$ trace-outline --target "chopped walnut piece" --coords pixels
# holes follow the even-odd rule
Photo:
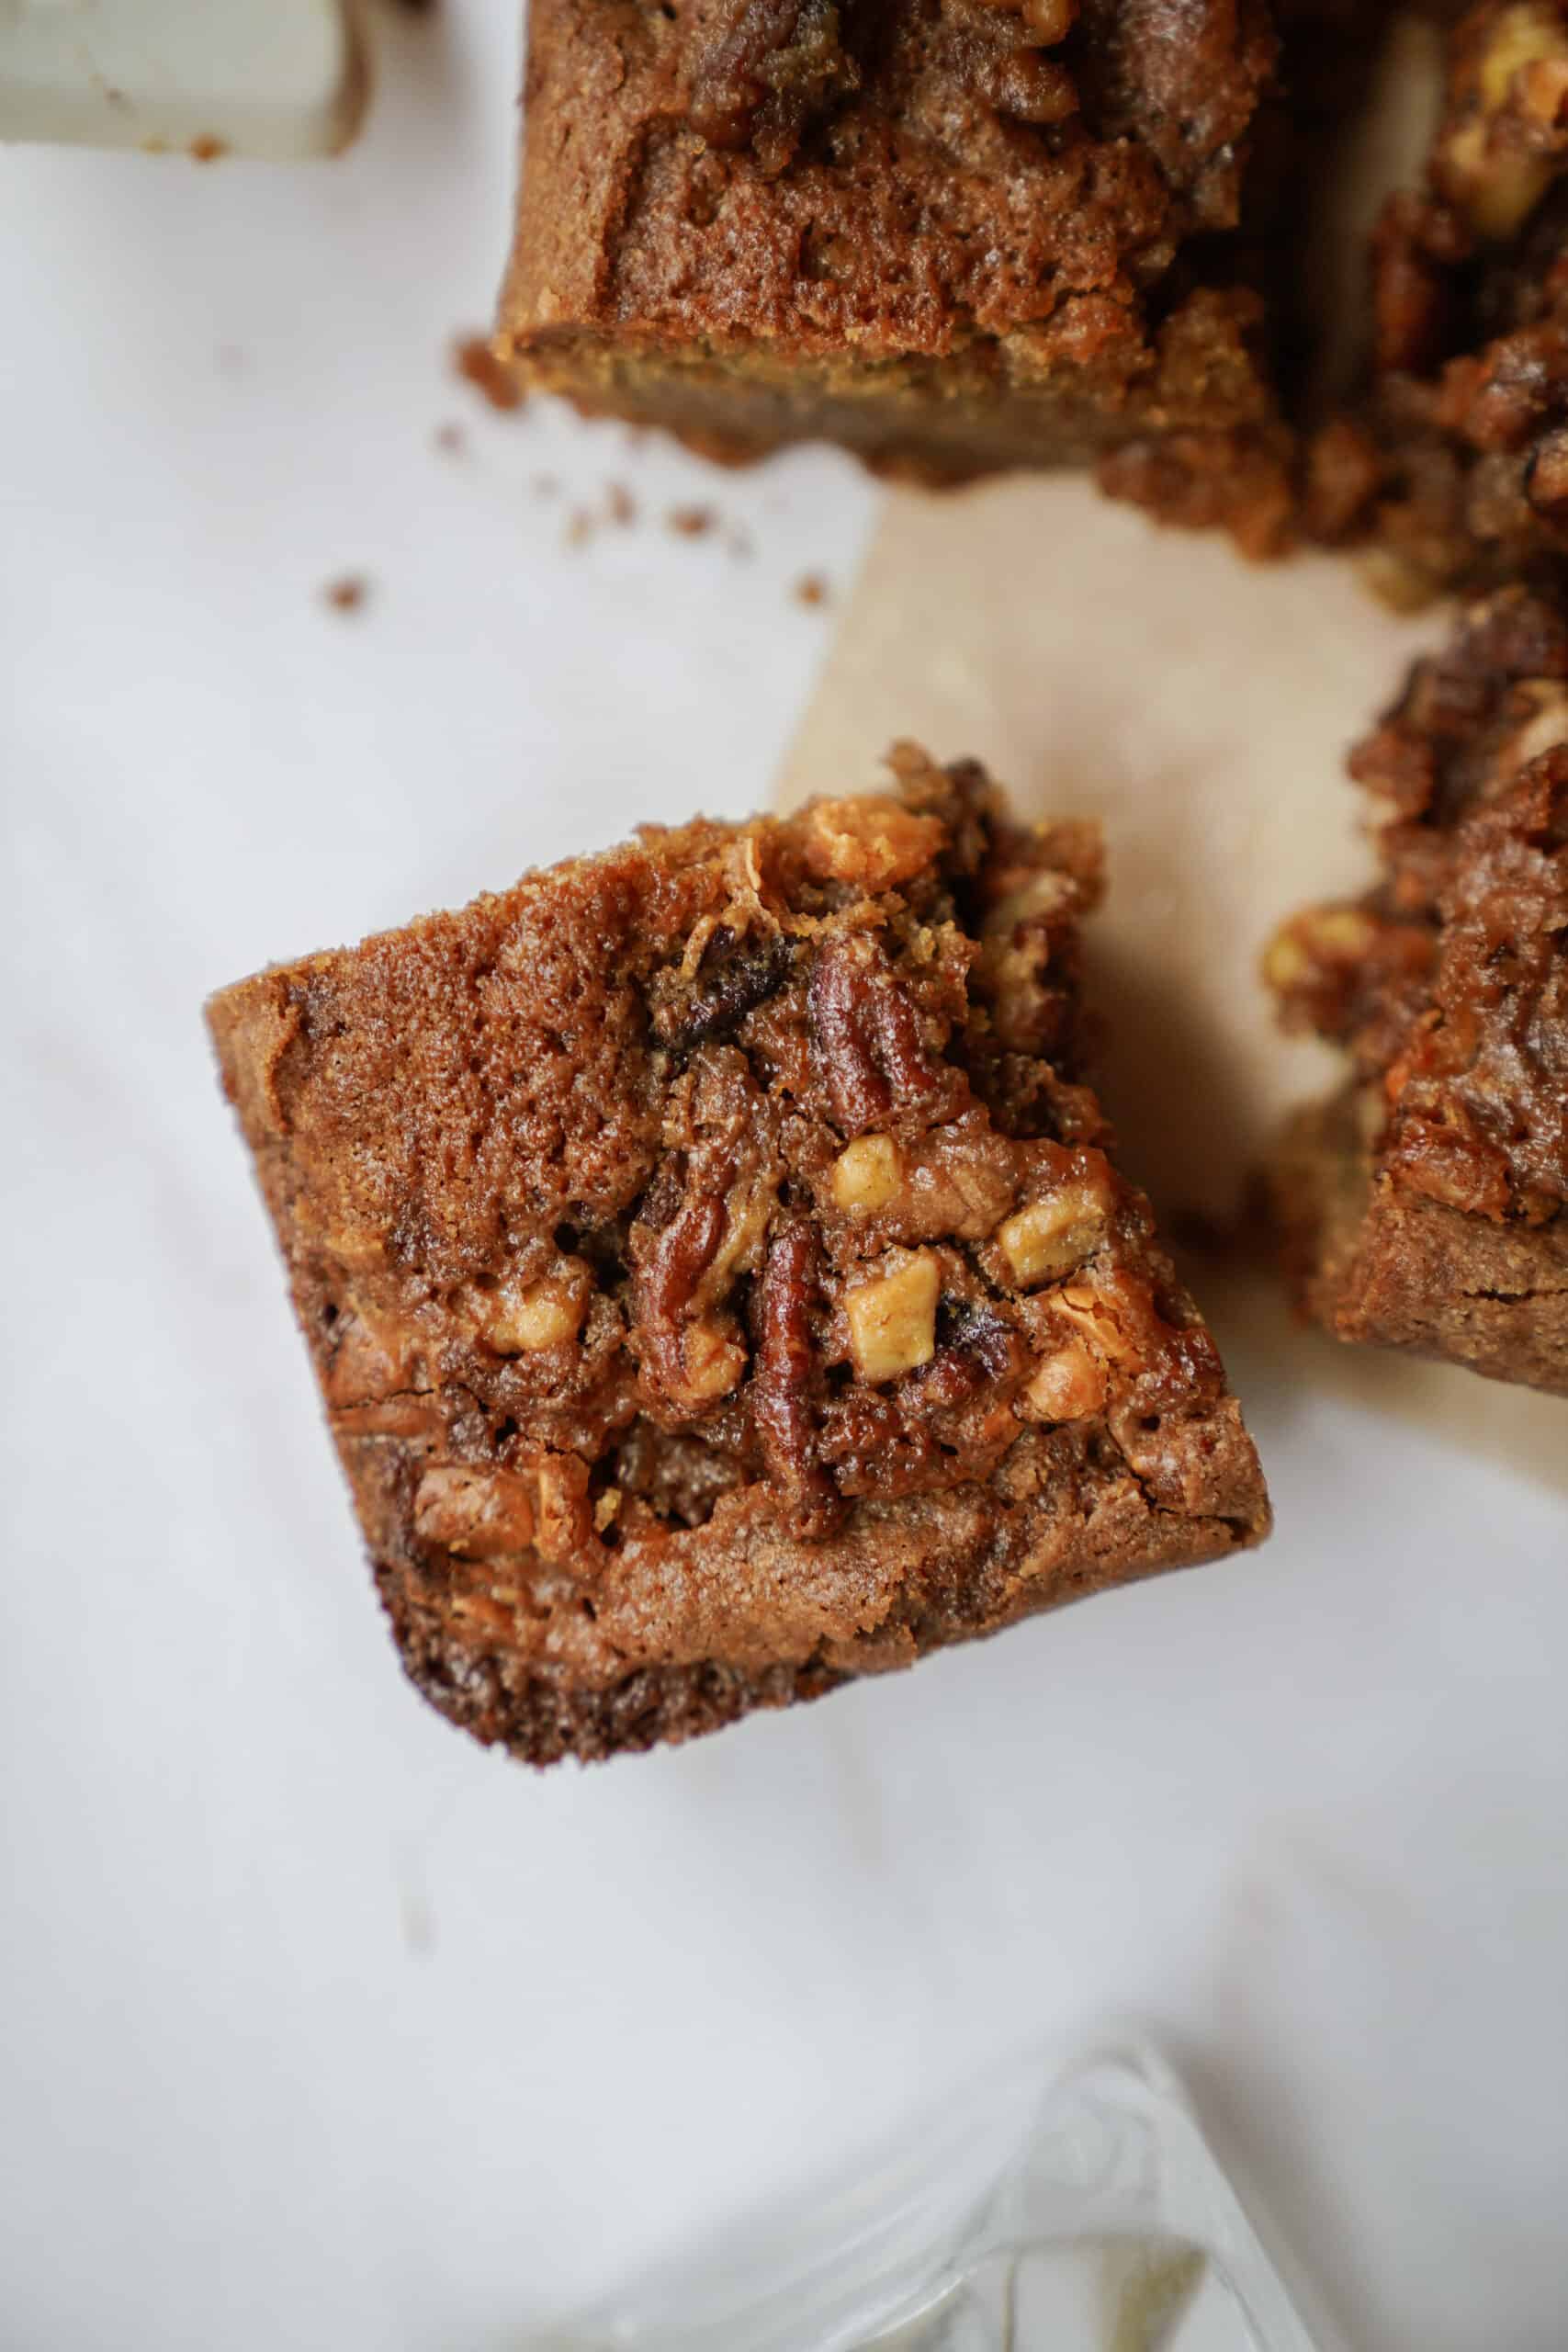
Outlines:
[[[1138,1352],[1134,1334],[1128,1327],[1133,1318],[1124,1284],[1069,1284],[1053,1297],[1052,1307],[1077,1328],[1105,1359],[1121,1365],[1137,1362]]]
[[[925,869],[942,846],[945,831],[940,819],[916,814],[890,797],[819,800],[807,812],[807,869],[818,879],[849,882],[873,891],[896,888]]]
[[[1027,1204],[999,1226],[996,1238],[1015,1283],[1022,1288],[1032,1288],[1054,1277],[1075,1271],[1105,1238],[1107,1200],[1103,1189],[1082,1182],[1066,1184],[1047,1198]]]
[[[683,1389],[685,1396],[696,1405],[710,1403],[732,1391],[745,1373],[748,1360],[746,1347],[716,1324],[699,1320],[687,1328],[683,1337]]]
[[[922,1250],[882,1261],[887,1270],[851,1287],[842,1300],[850,1327],[852,1353],[859,1376],[872,1384],[893,1379],[931,1361],[936,1351],[935,1321],[942,1280],[940,1263],[933,1252]]]
[[[1084,1418],[1100,1410],[1109,1390],[1104,1368],[1089,1348],[1074,1340],[1044,1360],[1022,1394],[1021,1408],[1028,1418],[1049,1422],[1060,1422]]]
[[[899,1193],[902,1172],[897,1145],[889,1135],[874,1134],[860,1136],[846,1147],[834,1164],[831,1178],[832,1196],[837,1206],[851,1215],[871,1215],[890,1205]]]
[[[428,1470],[421,1480],[414,1498],[414,1527],[418,1537],[462,1556],[491,1557],[526,1550],[534,1538],[535,1518],[528,1484],[523,1477],[504,1470],[444,1464]]]
[[[554,1277],[530,1283],[514,1292],[500,1292],[485,1329],[488,1341],[501,1354],[511,1355],[540,1351],[575,1338],[582,1323],[587,1302],[582,1290]]]

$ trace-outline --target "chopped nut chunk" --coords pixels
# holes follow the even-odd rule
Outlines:
[[[710,1402],[731,1392],[743,1375],[748,1362],[745,1347],[713,1326],[700,1323],[689,1327],[683,1338],[685,1394],[696,1404]]]
[[[998,1230],[997,1238],[1016,1283],[1032,1289],[1055,1276],[1073,1272],[1099,1245],[1105,1234],[1105,1201],[1102,1193],[1088,1184],[1068,1185],[1048,1198],[1031,1204],[1006,1220]]]
[[[888,1206],[897,1197],[900,1187],[901,1167],[897,1143],[890,1136],[873,1134],[858,1137],[846,1148],[833,1165],[832,1192],[836,1204],[849,1214],[871,1215]]]
[[[581,1293],[553,1278],[533,1283],[510,1295],[502,1292],[486,1328],[490,1343],[502,1354],[519,1354],[543,1351],[575,1338],[582,1321],[587,1301]]]
[[[1024,1405],[1029,1417],[1043,1421],[1059,1422],[1087,1418],[1101,1409],[1109,1388],[1104,1367],[1088,1348],[1075,1341],[1044,1360],[1024,1392]]]
[[[874,1383],[889,1380],[931,1361],[935,1352],[935,1318],[941,1286],[941,1266],[932,1253],[921,1251],[908,1256],[886,1271],[850,1288],[844,1299],[855,1366],[863,1378]]]
[[[856,882],[871,891],[895,888],[921,871],[940,843],[942,832],[939,820],[913,814],[894,798],[820,800],[809,810],[807,857],[807,869],[820,878]]]

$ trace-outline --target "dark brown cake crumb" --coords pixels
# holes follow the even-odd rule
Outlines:
[[[187,152],[193,160],[205,164],[220,159],[229,153],[228,142],[214,135],[203,133],[191,141]]]
[[[368,580],[361,574],[344,574],[328,583],[322,591],[323,601],[333,610],[345,614],[355,613],[364,609],[370,593]]]
[[[660,829],[397,933],[262,973],[213,1000],[209,1024],[288,1261],[296,1305],[404,1665],[433,1703],[476,1736],[538,1764],[679,1739],[889,1668],[1110,1584],[1237,1550],[1268,1530],[1264,1484],[1210,1335],[1158,1243],[1147,1203],[1121,1179],[1083,1064],[1078,920],[1101,889],[1099,836],[1082,822],[1020,829],[973,763],[943,770],[903,745],[888,794],[818,801],[793,817]]]
[[[447,421],[437,426],[434,435],[435,445],[445,455],[460,456],[466,454],[468,449],[468,438],[464,426],[454,421]]]
[[[1568,1393],[1568,600],[1512,588],[1472,608],[1442,653],[1416,665],[1402,698],[1352,756],[1351,773],[1381,803],[1382,882],[1360,902],[1309,910],[1280,930],[1265,966],[1288,1023],[1344,1046],[1353,1073],[1342,1096],[1296,1123],[1275,1176],[1292,1279],[1305,1308],[1339,1335],[1450,1357],[1495,1376]]]
[[[458,375],[476,389],[494,410],[505,413],[516,412],[525,404],[527,394],[522,376],[513,364],[498,355],[489,336],[471,335],[458,338],[453,345],[453,363]]]
[[[669,529],[679,537],[694,537],[706,536],[715,528],[717,517],[711,507],[699,504],[686,504],[671,509],[666,518]]]
[[[638,511],[637,503],[628,490],[621,483],[613,481],[608,485],[606,492],[606,511],[609,521],[617,527],[629,528],[637,523]]]
[[[829,591],[824,576],[816,572],[808,572],[798,579],[795,584],[793,594],[796,602],[807,607],[818,607],[828,603]]]

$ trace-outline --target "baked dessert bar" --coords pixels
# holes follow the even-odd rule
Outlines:
[[[1266,236],[1284,175],[1283,119],[1274,98],[1279,39],[1266,0],[531,0],[524,159],[515,242],[501,307],[498,347],[583,410],[667,426],[709,455],[740,461],[805,436],[836,439],[878,468],[939,481],[1124,454],[1113,487],[1174,519],[1225,523],[1254,553],[1271,550],[1292,527],[1295,486],[1267,356]],[[1328,0],[1293,0],[1327,40]]]
[[[1318,909],[1294,918],[1270,945],[1266,967],[1288,1022],[1345,1046],[1352,1073],[1342,1093],[1293,1125],[1272,1181],[1300,1302],[1340,1338],[1413,1349],[1502,1378],[1568,1395],[1568,597],[1548,598],[1514,586],[1471,608],[1442,654],[1416,663],[1400,702],[1352,756],[1352,774],[1382,802],[1382,880],[1359,904]]]
[[[1306,505],[1309,530],[1327,541],[1372,538],[1371,576],[1393,603],[1414,605],[1455,583],[1477,590],[1535,571],[1568,569],[1568,0],[1485,0],[1466,11],[1450,34],[1447,96],[1424,187],[1389,199],[1373,242],[1374,374],[1365,401],[1325,428],[1313,446]]]
[[[819,800],[789,819],[662,829],[359,945],[278,967],[218,994],[208,1010],[225,1083],[251,1147],[388,1615],[413,1681],[454,1722],[536,1764],[682,1739],[1113,1584],[1252,1544],[1269,1523],[1262,1476],[1209,1333],[1156,1241],[1146,1201],[1120,1179],[1085,1068],[1078,918],[1100,892],[1100,844],[1091,826],[1014,827],[977,767],[941,768],[903,746],[887,795]]]

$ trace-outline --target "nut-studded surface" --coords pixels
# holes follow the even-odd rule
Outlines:
[[[1083,825],[1014,830],[976,768],[939,769],[907,746],[893,755],[897,791],[732,828],[703,821],[532,876],[461,911],[240,982],[209,1008],[226,1082],[254,1154],[383,1596],[414,1680],[455,1721],[536,1762],[682,1737],[1125,1578],[1254,1542],[1268,1525],[1262,1479],[1209,1336],[1154,1239],[1146,1203],[1117,1179],[1081,1065],[1077,917],[1100,892],[1099,840]]]
[[[1568,604],[1511,589],[1472,609],[1441,655],[1417,664],[1398,704],[1352,757],[1352,773],[1382,803],[1383,881],[1361,905],[1314,909],[1287,923],[1267,952],[1266,972],[1289,1022],[1346,1046],[1355,1072],[1346,1097],[1297,1125],[1276,1176],[1294,1278],[1306,1306],[1343,1337],[1419,1348],[1501,1377],[1568,1393]]]
[[[1375,374],[1366,404],[1320,435],[1312,456],[1308,526],[1326,540],[1375,537],[1368,578],[1394,605],[1413,607],[1456,582],[1480,590],[1533,570],[1568,571],[1568,0],[1483,0],[1463,14],[1450,38],[1447,107],[1431,152],[1426,186],[1391,198],[1374,236],[1371,261]]]

